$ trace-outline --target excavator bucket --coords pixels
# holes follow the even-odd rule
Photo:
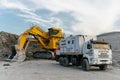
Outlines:
[[[14,56],[13,61],[14,59],[19,62],[21,62],[25,61],[26,57],[25,51],[17,51],[17,53],[15,57]]]
[[[16,46],[12,46],[11,48],[12,50],[12,54],[8,57],[7,61],[16,61],[21,62],[25,61],[26,57],[25,51],[23,50],[18,50],[17,51]]]

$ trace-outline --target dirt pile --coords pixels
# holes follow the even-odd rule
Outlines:
[[[3,32],[0,32],[0,58],[5,57],[7,57],[11,52],[11,46],[16,44],[17,42],[17,40],[19,36],[17,35],[5,32],[1,31]]]

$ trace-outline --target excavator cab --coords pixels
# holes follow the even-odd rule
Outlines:
[[[56,27],[52,28],[49,28],[48,31],[49,36],[63,36],[61,35],[62,33],[62,32],[60,28],[54,28]]]
[[[56,30],[55,30],[52,28],[47,29],[49,30],[48,35],[49,33],[49,36],[55,35],[60,31]]]
[[[50,43],[48,45],[50,50],[51,48],[52,51],[56,49],[59,44],[59,40],[63,38],[62,31],[60,28],[54,27],[53,28],[49,28],[48,31],[48,32]]]

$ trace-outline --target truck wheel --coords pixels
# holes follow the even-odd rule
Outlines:
[[[67,57],[64,57],[63,60],[63,66],[67,67],[69,65],[69,61]]]
[[[101,65],[99,66],[100,70],[106,70],[107,69],[107,65]]]
[[[59,64],[62,65],[63,65],[63,59],[65,58],[61,57],[59,59]]]
[[[90,68],[89,64],[87,59],[83,59],[82,64],[82,68],[84,71],[88,71]]]

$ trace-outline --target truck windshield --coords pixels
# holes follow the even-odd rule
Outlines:
[[[93,48],[98,49],[110,49],[110,46],[107,44],[100,44],[96,43],[98,44],[93,44]]]

